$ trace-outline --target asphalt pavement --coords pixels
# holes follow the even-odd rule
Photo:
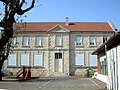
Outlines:
[[[96,79],[88,78],[83,78],[77,77],[71,76],[73,77],[67,76],[64,76],[60,77],[51,77],[37,78],[33,78],[29,80],[25,81],[19,80],[13,77],[14,78],[10,77],[9,78],[7,77],[2,80],[4,81],[0,81],[0,90],[107,90],[106,88],[106,84]]]

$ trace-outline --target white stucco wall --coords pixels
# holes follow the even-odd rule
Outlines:
[[[118,90],[120,90],[120,46],[117,47],[118,53],[117,51],[118,63]]]
[[[99,75],[97,71],[94,75],[95,78],[107,84],[107,80],[108,76],[106,75],[100,74]]]

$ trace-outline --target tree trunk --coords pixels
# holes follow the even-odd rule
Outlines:
[[[1,81],[3,76],[4,76],[1,70],[2,70],[2,67],[4,63],[4,60],[0,60],[0,81]]]

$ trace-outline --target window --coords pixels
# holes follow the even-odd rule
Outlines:
[[[23,53],[21,53],[21,66],[29,66],[29,54]]]
[[[82,37],[80,36],[76,36],[76,46],[81,46],[82,44]]]
[[[41,46],[42,45],[41,42],[42,44],[41,37],[40,36],[36,36],[35,43],[36,46]]]
[[[34,66],[43,66],[42,54],[40,53],[36,54],[34,54]]]
[[[83,66],[84,64],[84,54],[82,53],[76,53],[75,56],[75,65],[79,65]]]
[[[108,68],[106,58],[105,56],[101,57],[100,57],[101,69],[100,73],[106,75],[108,74],[107,70],[108,72]]]
[[[55,53],[55,59],[62,59],[62,53]]]
[[[97,66],[97,55],[95,55],[89,54],[89,66]]]
[[[57,46],[61,46],[62,44],[62,36],[60,35],[56,35],[56,44]]]
[[[90,45],[93,46],[95,45],[95,37],[94,36],[90,36]]]
[[[29,40],[28,36],[24,36],[23,39],[23,46],[28,46],[29,44]]]
[[[107,41],[108,40],[108,36],[103,36],[103,43]]]
[[[9,55],[8,58],[8,65],[11,66],[16,66],[16,55],[17,54],[13,53]]]
[[[17,37],[13,37],[12,42],[13,45],[16,45],[17,43]]]

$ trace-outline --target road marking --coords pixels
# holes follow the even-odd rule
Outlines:
[[[6,89],[0,89],[1,90],[8,90]]]
[[[90,78],[89,80],[101,89],[102,89],[101,86],[100,86],[92,80]]]
[[[40,88],[44,87],[46,85],[51,82],[51,80],[45,83],[38,88]]]

